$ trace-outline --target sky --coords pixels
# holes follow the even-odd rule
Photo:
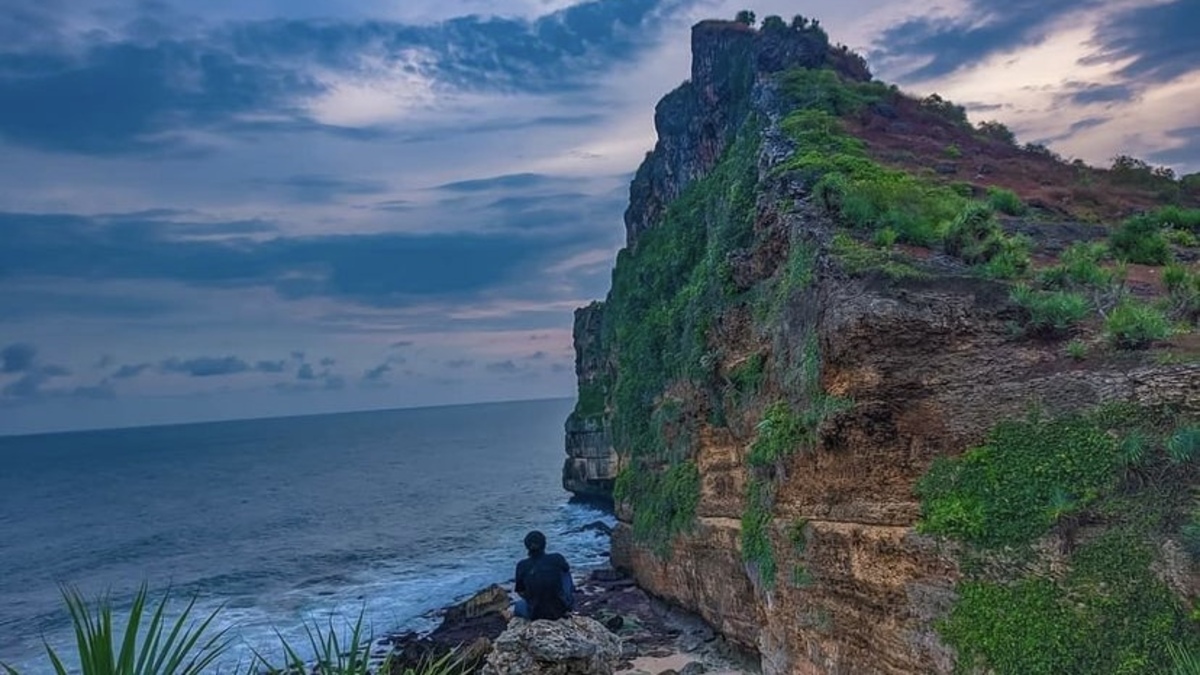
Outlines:
[[[653,104],[688,76],[690,24],[748,7],[758,13],[817,17],[832,37],[865,55],[876,76],[916,94],[938,93],[966,106],[973,120],[1002,120],[1025,142],[1044,142],[1062,155],[1102,165],[1123,152],[1187,173],[1200,171],[1200,2],[1191,0],[963,0],[917,3],[858,0],[730,2],[718,0],[6,0],[0,16],[0,434],[574,395],[571,312],[606,293],[622,231],[629,179],[654,140]]]

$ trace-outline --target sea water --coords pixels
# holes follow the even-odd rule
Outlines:
[[[195,596],[198,617],[222,606],[216,624],[231,628],[231,659],[248,659],[251,649],[279,654],[277,630],[296,644],[305,643],[303,625],[314,622],[340,631],[362,613],[374,633],[431,627],[429,613],[490,583],[510,580],[527,530],[538,529],[579,568],[603,564],[608,540],[580,526],[612,517],[592,507],[570,503],[560,484],[563,450],[563,422],[572,404],[568,399],[267,419],[0,438],[0,659],[27,674],[49,672],[42,640],[73,655],[73,636],[59,586],[69,583],[90,599],[107,592],[120,611],[144,581],[156,600],[167,588],[180,603]]]

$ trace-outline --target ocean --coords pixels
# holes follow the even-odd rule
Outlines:
[[[560,484],[564,420],[573,402],[558,400],[457,406],[8,437],[0,438],[0,660],[28,675],[50,672],[42,639],[73,654],[73,639],[59,584],[74,584],[90,599],[106,591],[122,609],[142,582],[148,583],[154,599],[169,587],[178,607],[195,594],[201,615],[223,605],[217,624],[230,627],[235,646],[226,662],[249,658],[250,649],[279,653],[276,631],[301,644],[306,620],[340,628],[363,612],[375,633],[432,627],[430,613],[489,584],[510,580],[527,530],[541,529],[578,569],[603,565],[607,539],[581,527],[598,519],[612,525],[612,516],[593,507],[571,503]]]

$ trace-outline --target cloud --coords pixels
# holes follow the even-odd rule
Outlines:
[[[329,357],[325,357],[319,360],[319,364],[324,367],[328,367],[332,366],[336,364],[336,359]]]
[[[138,364],[127,364],[120,366],[117,370],[112,373],[111,377],[115,379],[130,379],[138,376],[148,369],[152,367],[152,364],[146,363]]]
[[[520,369],[512,359],[489,363],[485,365],[485,369],[493,373],[508,374],[512,374],[517,372]]]
[[[298,369],[296,377],[300,380],[309,381],[317,380],[317,375],[315,370],[311,364],[305,363]]]
[[[415,344],[412,340],[402,340],[391,343],[389,346],[394,349],[397,349],[411,346]]]
[[[946,76],[963,68],[969,67],[990,56],[1009,52],[1025,46],[1038,44],[1050,34],[1053,24],[1068,14],[1103,6],[1102,0],[1061,0],[1052,4],[1037,0],[967,0],[965,10],[953,18],[942,16],[920,16],[911,18],[883,31],[876,42],[880,47],[871,54],[871,59],[886,64],[903,60],[919,60],[921,65],[906,69],[897,76],[902,81],[923,81]]]
[[[290,198],[299,203],[320,203],[337,202],[343,196],[366,196],[383,194],[389,192],[389,187],[385,182],[367,179],[356,179],[315,174],[292,175],[277,181],[261,179],[255,183],[267,187],[283,187]]]
[[[17,373],[26,371],[30,369],[38,351],[33,345],[26,343],[13,343],[0,350],[0,372],[9,373]]]
[[[204,377],[221,376],[242,373],[251,370],[251,366],[246,361],[234,356],[226,356],[224,357],[200,357],[184,360],[177,358],[171,358],[163,361],[159,367],[162,372],[185,374],[194,377]]]
[[[488,178],[459,181],[440,185],[434,189],[448,192],[471,193],[499,190],[525,189],[549,185],[558,182],[553,177],[531,173],[502,175]]]
[[[1152,153],[1148,156],[1151,161],[1166,164],[1176,164],[1182,166],[1185,171],[1200,171],[1200,126],[1189,126],[1167,131],[1167,137],[1177,143],[1172,147]]]
[[[1060,99],[1079,105],[1086,105],[1100,103],[1110,103],[1130,101],[1137,96],[1137,88],[1134,84],[1122,83],[1106,84],[1094,83],[1068,82],[1064,86],[1068,91],[1060,95]]]
[[[445,362],[445,366],[452,369],[460,369],[468,367],[474,364],[474,361],[470,359],[451,359],[446,361]]]
[[[152,154],[161,157],[193,157],[213,150],[212,143],[196,140],[204,133],[328,131],[362,139],[372,139],[374,125],[402,117],[406,109],[433,106],[449,92],[561,92],[577,88],[619,63],[630,61],[657,40],[660,18],[691,4],[696,0],[591,0],[534,19],[470,16],[421,25],[375,20],[327,20],[291,19],[231,22],[210,26],[194,19],[144,9],[128,24],[87,35],[73,35],[63,10],[58,18],[25,2],[16,18],[0,19],[0,35],[23,35],[19,45],[0,54],[0,135],[12,142],[53,151],[106,155]],[[34,42],[26,36],[31,30],[56,37]]]
[[[287,362],[283,360],[276,361],[260,360],[255,365],[255,371],[266,373],[280,373],[284,372],[287,364]]]
[[[1167,2],[1135,7],[1111,15],[1096,31],[1094,45],[1101,49],[1098,53],[1084,60],[1084,64],[1101,63],[1122,63],[1117,73],[1123,77],[1143,83],[1170,81],[1200,68],[1200,41],[1197,37],[1196,28],[1200,23],[1200,4],[1193,0],[1174,0]]]
[[[389,372],[392,371],[392,366],[390,362],[386,362],[364,371],[363,376],[363,380],[367,382],[381,382]]]

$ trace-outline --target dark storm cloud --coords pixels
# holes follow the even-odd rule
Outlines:
[[[220,376],[241,373],[251,370],[251,366],[246,361],[234,356],[225,356],[223,357],[200,357],[188,359],[171,358],[163,361],[159,367],[162,372],[171,373],[180,373],[195,377],[203,377]]]

